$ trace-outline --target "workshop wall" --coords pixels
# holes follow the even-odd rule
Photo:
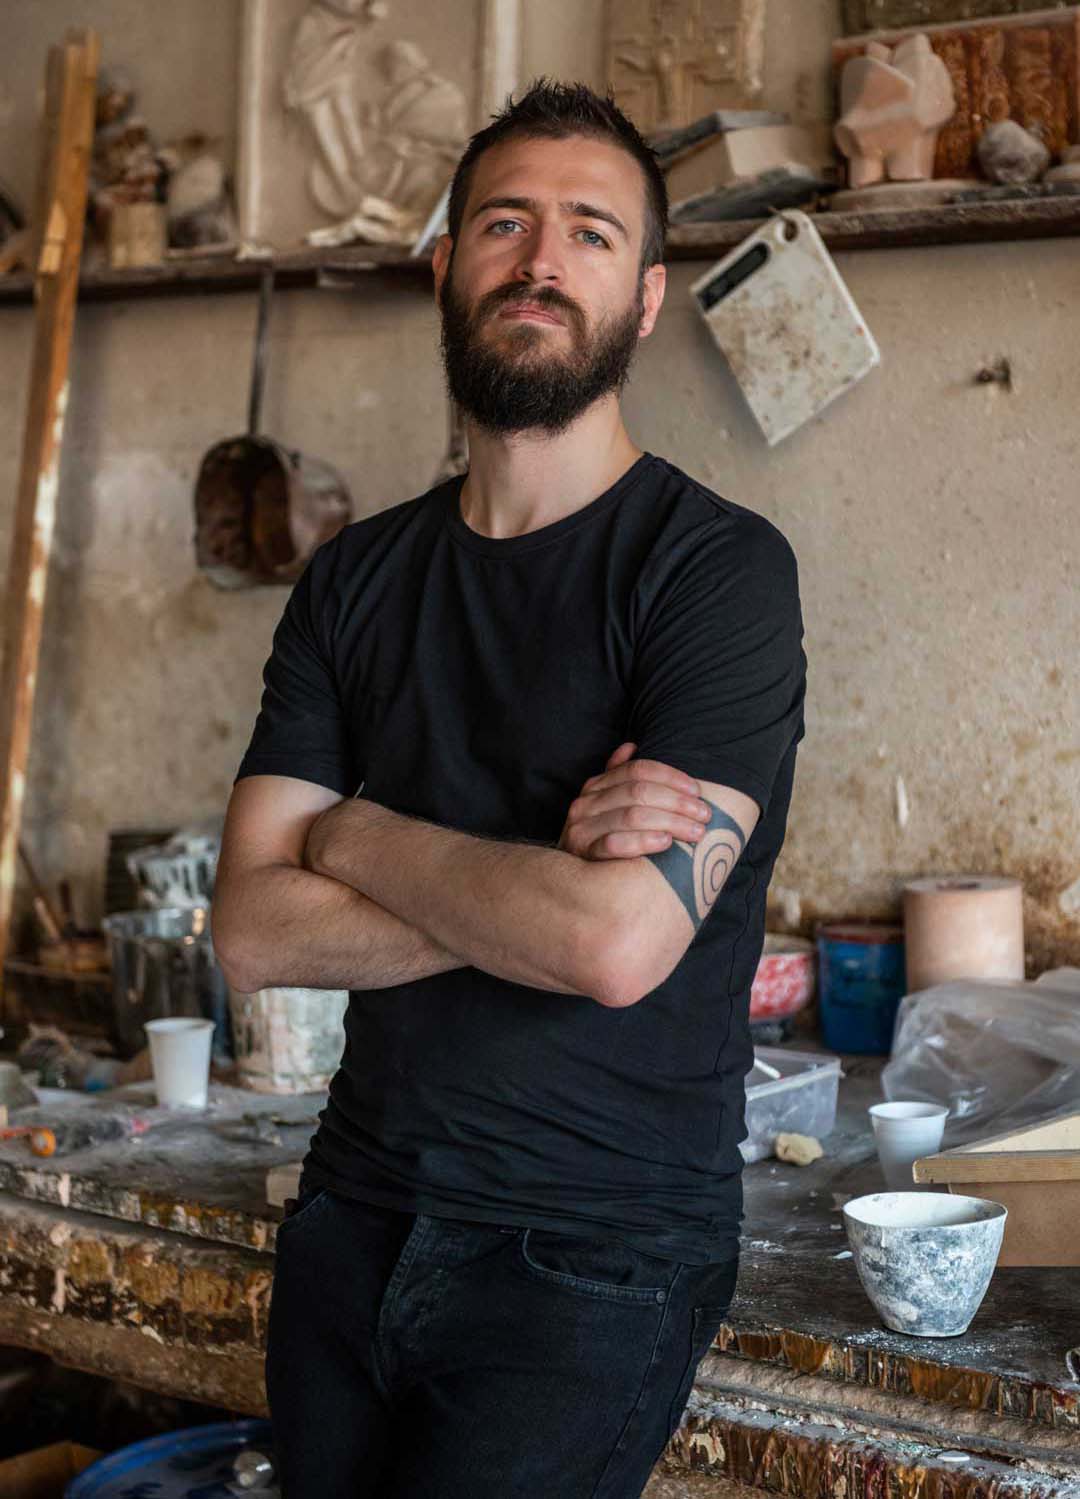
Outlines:
[[[1073,668],[1080,631],[1075,329],[1080,260],[1074,240],[842,254],[837,262],[883,351],[882,369],[776,450],[768,451],[686,293],[701,264],[673,265],[661,324],[643,348],[625,405],[635,439],[781,527],[799,556],[810,673],[807,718],[788,839],[774,882],[774,926],[808,931],[818,916],[893,913],[901,880],[916,874],[970,869],[1015,874],[1025,882],[1031,964],[1080,960],[1080,675]],[[223,594],[193,568],[191,491],[200,455],[213,440],[244,427],[256,298],[247,294],[79,307],[24,831],[49,876],[72,872],[86,917],[99,914],[107,829],[212,815],[223,807],[258,704],[261,666],[286,594],[277,588]],[[435,315],[422,288],[281,293],[274,304],[264,430],[341,468],[364,515],[425,490],[444,448],[445,421]],[[0,83],[0,118],[25,130],[48,44],[72,21],[99,26],[106,61],[124,61],[140,84],[142,108],[163,135],[196,124],[233,141],[239,7],[203,0],[153,11],[134,0],[43,0],[10,8]],[[765,104],[808,120],[827,107],[827,43],[836,29],[836,0],[770,0]],[[525,0],[525,74],[601,76],[601,0]],[[31,312],[0,310],[0,543],[6,560],[29,363]],[[1012,364],[1013,387],[974,384],[976,370],[1003,355]],[[32,151],[2,169],[29,202]]]

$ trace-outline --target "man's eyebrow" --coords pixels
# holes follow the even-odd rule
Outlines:
[[[566,212],[575,216],[588,217],[610,224],[620,232],[625,240],[629,241],[629,235],[625,226],[617,216],[608,210],[581,201],[560,203],[560,207]]]
[[[622,221],[610,211],[582,201],[563,201],[558,206],[567,214],[582,217],[592,218],[612,225],[628,241],[630,236]],[[474,218],[491,209],[508,209],[535,212],[539,209],[537,200],[528,197],[514,196],[498,196],[485,199],[469,217]]]

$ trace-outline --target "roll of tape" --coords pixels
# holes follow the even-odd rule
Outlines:
[[[1022,887],[1018,880],[1004,877],[956,875],[912,880],[903,887],[905,936],[906,984],[909,993],[956,979],[1024,979],[1024,951]]]

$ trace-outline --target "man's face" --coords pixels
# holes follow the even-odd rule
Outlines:
[[[632,156],[608,142],[577,136],[563,140],[511,139],[487,151],[476,161],[457,241],[442,237],[435,249],[436,290],[443,319],[443,354],[451,396],[484,428],[503,433],[534,429],[553,433],[561,431],[598,399],[622,388],[639,339],[651,330],[663,296],[664,267],[639,268],[645,213],[645,178]]]

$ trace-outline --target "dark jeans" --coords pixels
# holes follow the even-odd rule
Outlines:
[[[391,1211],[323,1191],[306,1192],[279,1230],[268,1339],[268,1390],[284,1499],[637,1499],[683,1413],[698,1364],[723,1320],[734,1291],[738,1261],[695,1267],[637,1252],[620,1242]]]

